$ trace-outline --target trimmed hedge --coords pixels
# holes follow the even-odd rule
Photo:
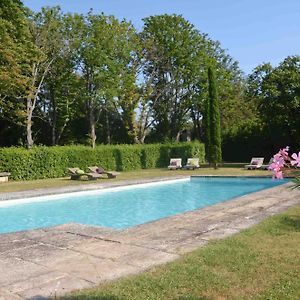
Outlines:
[[[66,175],[68,167],[78,167],[85,170],[90,166],[96,165],[111,170],[123,171],[154,168],[160,168],[168,166],[171,157],[178,157],[183,159],[184,164],[188,157],[198,157],[203,164],[205,155],[204,150],[204,145],[196,142],[189,143],[164,144],[128,145],[104,145],[98,146],[94,149],[86,146],[56,146],[52,147],[40,146],[35,147],[29,150],[22,148],[10,147],[12,148],[0,148],[0,172],[7,171],[11,173],[11,179],[18,180],[30,180],[34,179],[62,177]]]

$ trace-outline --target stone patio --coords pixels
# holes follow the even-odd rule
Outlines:
[[[254,193],[208,207],[137,226],[120,231],[77,224],[67,224],[50,228],[0,235],[0,299],[48,299],[78,289],[92,287],[102,282],[141,272],[153,266],[171,261],[188,252],[207,244],[210,240],[222,238],[229,236],[258,223],[267,217],[281,212],[300,202],[300,190],[289,190],[289,183],[270,189]],[[49,190],[22,193],[22,197],[49,193]],[[0,193],[0,199],[14,199],[18,196],[13,193],[8,196]],[[126,181],[118,184],[132,184],[137,182]],[[93,187],[99,189],[99,184]],[[80,191],[84,187],[77,187]]]

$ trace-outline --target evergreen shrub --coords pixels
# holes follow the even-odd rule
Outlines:
[[[30,150],[23,148],[12,147],[8,148],[0,148],[0,172],[6,171],[11,173],[11,179],[16,180],[31,180],[35,179],[64,177],[68,174],[67,167],[78,167],[86,171],[89,166],[101,166],[105,169],[123,171],[167,167],[171,157],[176,158],[182,158],[184,164],[188,157],[198,157],[203,164],[205,153],[203,144],[195,142],[185,142],[187,143],[163,144],[127,145],[100,145],[93,149],[89,147],[76,145],[68,146],[55,146],[53,147],[39,146],[34,147]]]

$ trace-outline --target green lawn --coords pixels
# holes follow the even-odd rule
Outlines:
[[[64,298],[69,300],[80,299],[109,299],[113,300],[130,299],[134,300],[153,299],[179,299],[183,300],[220,299],[300,299],[300,205],[290,209],[285,213],[268,219],[257,226],[226,239],[212,242],[207,246],[186,255],[178,260],[163,266],[157,267],[143,274],[122,279],[112,283],[105,284],[94,289],[81,291]]]
[[[190,170],[191,171],[184,170],[170,171],[166,169],[152,169],[133,171],[123,172],[115,179],[101,179],[96,182],[107,181],[118,181],[126,179],[136,179],[149,178],[169,176],[188,175],[236,175],[253,176],[268,175],[272,174],[268,171],[260,170],[245,170],[241,168],[235,168],[232,167],[228,168],[220,168],[216,170],[211,168],[203,168],[194,171]],[[9,192],[26,190],[30,190],[40,188],[60,187],[65,186],[71,185],[88,184],[92,184],[96,181],[78,180],[71,180],[67,177],[68,178],[43,179],[39,180],[23,181],[10,181],[6,183],[0,184],[0,192]]]

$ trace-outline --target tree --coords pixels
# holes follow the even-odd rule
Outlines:
[[[86,18],[82,17],[79,21],[82,25],[79,39],[78,56],[80,69],[79,76],[81,76],[82,82],[85,90],[84,95],[90,128],[90,135],[92,147],[95,147],[97,137],[96,134],[96,129],[100,116],[104,115],[107,134],[107,142],[110,143],[111,135],[109,115],[111,110],[118,110],[120,106],[123,111],[123,116],[127,123],[131,123],[135,106],[134,86],[135,76],[134,65],[131,64],[132,44],[132,38],[134,38],[134,29],[131,24],[125,21],[119,22],[114,16],[95,15],[90,12]],[[129,106],[125,107],[131,100],[130,114],[128,111]],[[133,126],[130,130],[134,132]]]
[[[282,145],[288,145],[296,148],[300,147],[300,120],[299,116],[300,106],[300,56],[289,56],[274,69],[270,64],[265,64],[258,66],[250,76],[248,80],[248,96],[255,99],[262,122],[263,121],[266,132],[268,133],[264,144],[269,144],[271,154],[276,149],[282,147]]]
[[[151,105],[153,110],[154,126],[159,136],[160,140],[167,139],[178,140],[185,123],[190,107],[190,102],[196,91],[194,88],[198,81],[200,67],[202,55],[202,37],[192,24],[191,24],[181,16],[175,15],[161,15],[157,16],[152,16],[144,19],[144,28],[142,34],[142,39],[145,46],[144,54],[145,60],[144,77],[149,81],[152,88],[152,93],[150,97]]]
[[[35,57],[37,50],[31,40],[26,10],[20,1],[14,0],[4,0],[0,2],[0,118],[4,120],[9,128],[12,126],[19,128],[23,125],[24,119],[26,115],[24,111],[24,104],[22,100],[27,92],[29,85],[29,79],[27,75],[30,70],[30,61]]]
[[[29,28],[26,16],[25,9],[20,1],[14,0],[3,0],[0,4],[0,99],[10,96],[13,97],[18,97],[27,87],[27,80],[25,73],[28,67],[28,61],[30,58],[34,49],[34,45],[29,41],[30,37]]]
[[[33,147],[32,126],[33,113],[35,108],[46,77],[50,71],[55,61],[59,56],[65,42],[64,36],[62,35],[61,22],[62,15],[59,7],[54,7],[52,8],[42,8],[41,12],[34,14],[31,19],[31,31],[32,41],[39,50],[37,54],[31,62],[31,72],[27,74],[30,84],[26,98],[26,117],[27,147],[29,148]]]
[[[117,85],[117,91],[115,103],[117,107],[116,111],[120,113],[120,118],[127,133],[128,138],[127,142],[132,143],[139,143],[136,120],[136,111],[140,96],[140,90],[137,81],[140,68],[140,54],[141,48],[139,36],[132,24],[122,20],[114,34],[114,38],[116,41],[114,54],[114,60],[115,64],[114,66],[116,77],[115,82]]]
[[[208,152],[207,157],[210,164],[213,164],[214,167],[217,168],[217,164],[221,162],[222,158],[221,149],[221,135],[220,116],[219,103],[216,84],[215,75],[213,70],[210,66],[208,69],[208,82],[209,92],[206,109],[206,134],[207,138],[206,140],[207,144],[206,148]]]
[[[51,144],[55,145],[59,143],[63,135],[69,124],[75,116],[77,110],[79,109],[81,89],[80,82],[80,77],[75,73],[76,65],[76,54],[75,39],[77,38],[72,31],[72,16],[68,15],[62,15],[58,13],[56,19],[57,24],[56,31],[56,36],[55,40],[60,39],[57,43],[60,51],[55,50],[57,54],[47,75],[44,79],[38,99],[35,116],[39,118],[49,126],[51,131]]]

